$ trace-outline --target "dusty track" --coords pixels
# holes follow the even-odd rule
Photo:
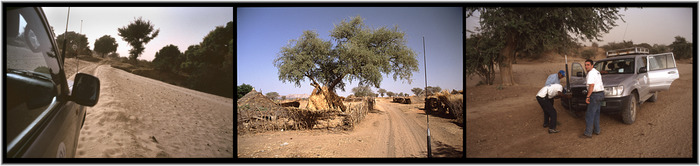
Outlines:
[[[555,106],[560,124],[556,127],[562,132],[554,134],[548,134],[546,129],[542,128],[543,118],[542,110],[535,100],[535,94],[544,84],[547,75],[563,68],[563,64],[543,63],[524,63],[514,65],[514,76],[519,85],[508,87],[502,90],[498,90],[497,85],[489,86],[473,86],[468,83],[467,91],[467,130],[466,141],[468,158],[490,158],[494,157],[505,158],[546,158],[553,157],[574,158],[579,157],[606,158],[610,157],[651,158],[663,157],[684,158],[692,157],[693,139],[693,100],[692,93],[694,72],[692,64],[678,64],[680,79],[674,81],[669,91],[660,92],[657,102],[645,102],[640,108],[637,115],[637,120],[634,124],[628,125],[622,123],[620,115],[601,114],[600,121],[602,135],[594,135],[592,139],[584,139],[577,137],[582,134],[585,127],[584,118],[575,118],[562,107],[559,100],[555,100]]]
[[[238,136],[238,157],[245,158],[292,157],[370,157],[376,158],[413,157],[419,158],[427,156],[426,125],[425,113],[417,108],[418,104],[405,105],[394,103],[389,103],[390,99],[377,99],[376,111],[369,113],[365,119],[352,131],[337,131],[317,130],[295,131],[279,131]],[[430,116],[432,140],[432,152],[434,157],[463,157],[463,129],[453,123],[448,119]]]
[[[81,131],[76,157],[124,158],[135,157],[141,158],[146,157],[223,157],[228,158],[233,157],[233,100],[180,87],[132,74],[109,66],[105,64],[97,64],[81,61],[80,66],[80,72],[92,74],[99,78],[101,82],[101,90],[100,99],[97,105],[88,109],[85,123]]]

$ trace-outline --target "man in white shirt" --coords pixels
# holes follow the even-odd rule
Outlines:
[[[537,92],[536,98],[538,102],[543,110],[544,114],[544,122],[543,127],[549,127],[548,131],[551,135],[551,133],[557,133],[560,131],[556,130],[557,114],[551,102],[555,98],[565,97],[569,98],[571,97],[566,96],[562,93],[563,87],[559,84],[551,84],[544,87]]]
[[[585,63],[585,67],[588,72],[586,78],[586,84],[588,85],[587,92],[588,90],[586,101],[588,105],[585,117],[586,127],[584,133],[581,137],[584,138],[592,138],[592,132],[599,136],[600,132],[600,127],[599,123],[600,115],[600,108],[605,96],[604,95],[604,88],[600,72],[596,70],[593,66],[594,65],[593,60],[587,59]]]

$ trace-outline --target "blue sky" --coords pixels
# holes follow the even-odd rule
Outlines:
[[[649,7],[643,8],[634,8],[620,9],[620,14],[624,15],[623,18],[626,22],[619,20],[616,21],[617,26],[610,30],[610,32],[602,35],[602,41],[596,42],[601,46],[613,42],[632,41],[636,44],[645,43],[652,44],[659,44],[670,45],[675,40],[674,36],[679,36],[684,37],[688,42],[693,42],[693,17],[692,8],[671,8]],[[474,30],[476,26],[479,26],[479,21],[478,16],[466,19],[466,28],[469,30]],[[592,42],[581,42],[589,47]],[[467,32],[467,35],[471,34]]]
[[[290,40],[299,38],[304,30],[315,30],[323,40],[331,40],[329,34],[334,24],[338,24],[343,20],[358,15],[365,19],[364,24],[371,28],[378,28],[382,26],[392,27],[397,24],[399,29],[405,33],[408,47],[418,54],[419,71],[413,73],[411,85],[401,79],[394,81],[390,75],[384,75],[380,87],[396,93],[402,92],[413,94],[410,90],[415,87],[424,87],[424,73],[422,37],[425,36],[425,46],[427,59],[428,81],[428,86],[438,86],[444,89],[462,89],[464,72],[463,67],[462,39],[463,17],[461,7],[442,8],[438,7],[428,8],[406,7],[391,8],[375,7],[358,8],[330,7],[292,8],[271,7],[264,8],[237,8],[237,85],[248,84],[265,93],[270,92],[277,92],[281,95],[296,94],[310,94],[313,89],[309,84],[309,80],[301,81],[301,87],[295,87],[294,83],[284,83],[278,79],[278,71],[273,62],[280,50]],[[338,95],[345,96],[352,94],[351,89],[357,86],[357,79],[350,84],[346,82],[345,92],[337,90]],[[374,93],[379,89],[373,88]]]

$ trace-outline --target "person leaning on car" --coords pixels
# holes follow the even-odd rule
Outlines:
[[[604,99],[604,89],[602,79],[600,72],[596,70],[593,66],[594,64],[592,60],[588,59],[585,62],[585,67],[588,72],[586,78],[586,83],[588,86],[587,90],[588,90],[586,101],[588,105],[585,117],[586,127],[584,133],[581,137],[584,138],[592,138],[592,132],[595,132],[596,136],[600,134],[600,127],[599,123],[600,115],[600,110],[601,104]]]
[[[557,133],[560,131],[556,130],[557,114],[551,102],[555,98],[565,97],[570,98],[562,93],[563,88],[560,84],[556,83],[557,84],[553,84],[545,86],[538,91],[536,98],[539,104],[543,110],[544,116],[544,120],[543,127],[545,128],[549,127],[548,131],[551,135],[551,133]]]
[[[559,84],[561,83],[560,79],[565,77],[565,71],[561,70],[557,73],[549,75],[546,81],[545,86],[547,86],[553,84]],[[554,101],[553,99],[549,99],[551,104],[553,105]],[[563,92],[564,93],[566,93],[565,89]]]

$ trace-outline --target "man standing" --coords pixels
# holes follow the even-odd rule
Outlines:
[[[593,66],[593,61],[588,58],[585,62],[585,67],[588,72],[586,78],[587,89],[588,91],[586,101],[588,105],[585,117],[586,127],[582,138],[592,138],[593,131],[596,135],[600,134],[599,118],[600,120],[600,110],[601,104],[604,99],[604,88],[600,72],[596,70]]]
[[[565,72],[562,70],[561,70],[557,73],[549,75],[546,81],[545,86],[547,86],[553,84],[558,84],[562,83],[560,81],[561,78],[565,77]],[[549,99],[550,103],[553,105],[554,103],[554,99]],[[563,92],[566,93],[566,91]]]
[[[557,133],[560,131],[556,130],[557,114],[551,102],[554,98],[567,97],[562,93],[563,87],[559,84],[550,84],[552,85],[545,86],[537,92],[536,98],[538,102],[543,110],[544,114],[544,122],[543,127],[549,127],[548,133]]]

